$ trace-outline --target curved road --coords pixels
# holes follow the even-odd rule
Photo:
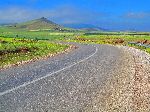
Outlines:
[[[18,67],[14,67],[4,70],[0,71],[0,112],[64,112],[62,111],[69,112],[75,112],[75,111],[79,112],[83,111],[83,108],[91,104],[92,100],[96,94],[106,82],[108,77],[110,77],[115,74],[116,70],[119,70],[118,66],[121,61],[119,61],[123,54],[117,47],[106,45],[97,45],[75,44],[80,47],[72,51],[67,54],[64,54],[44,60],[40,60],[36,62]]]

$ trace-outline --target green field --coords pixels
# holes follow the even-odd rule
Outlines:
[[[103,42],[106,43],[108,42],[109,44],[109,42],[112,43],[116,40],[118,39],[122,40],[121,39],[125,42],[124,43],[130,42],[128,41],[133,41],[146,40],[150,40],[150,36],[144,36],[146,35],[138,36],[139,35],[136,36],[122,35],[117,36],[119,35],[82,35],[77,37],[76,36],[76,40],[91,41],[92,41],[100,43],[102,42],[103,44]]]
[[[50,41],[65,39],[63,38],[68,38],[74,36],[75,33],[67,32],[58,32],[42,31],[20,31],[11,29],[7,30],[8,29],[2,29],[1,27],[0,32],[0,37],[13,38],[23,38],[28,39],[43,40],[52,40]]]
[[[139,36],[138,33],[135,35],[125,34],[127,35],[120,34],[122,35],[118,35],[118,33],[114,34],[116,33],[111,34],[113,33],[103,34],[103,33],[101,34],[88,34],[90,35],[84,34],[85,35],[76,36],[72,41],[80,42],[89,43],[105,44],[121,45],[130,46],[131,46],[129,43],[130,42],[134,42],[143,43],[147,45],[150,45],[150,37],[149,35],[145,35],[144,32],[142,36],[141,33]],[[147,51],[149,54],[150,52],[150,48],[141,47],[134,45],[133,44],[132,47],[134,47]]]
[[[22,61],[30,60],[36,58],[42,57],[49,54],[52,54],[63,51],[69,47],[70,46],[64,45],[60,45],[55,42],[57,41],[64,40],[69,38],[73,38],[75,34],[75,32],[67,32],[49,31],[30,31],[22,29],[17,29],[5,27],[0,27],[0,60],[1,58],[0,64],[0,68],[2,68],[7,65],[15,64]]]
[[[69,47],[68,45],[60,45],[55,43],[51,43],[47,41],[39,41],[28,39],[22,39],[10,38],[6,38],[0,37],[0,68],[2,68],[7,65],[13,64],[17,64],[16,63],[29,60],[42,57],[47,55],[57,53],[63,51]]]

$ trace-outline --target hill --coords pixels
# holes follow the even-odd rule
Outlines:
[[[42,17],[42,18],[37,19],[22,23],[21,23],[14,25],[8,26],[10,27],[19,29],[34,30],[61,30],[65,27],[63,27],[51,21],[46,18]]]

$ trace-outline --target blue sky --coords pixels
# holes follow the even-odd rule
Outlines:
[[[37,18],[43,17],[43,16],[48,18],[55,22],[59,23],[60,24],[80,24],[78,23],[86,24],[90,24],[98,26],[104,28],[108,29],[125,30],[134,30],[145,31],[150,31],[150,0],[1,0],[0,3],[0,23],[21,22],[26,21]]]

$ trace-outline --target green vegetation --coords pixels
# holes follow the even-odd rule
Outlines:
[[[80,42],[89,43],[105,44],[121,45],[126,45],[132,46],[129,43],[130,42],[135,42],[144,44],[149,45],[150,45],[150,38],[149,33],[137,33],[131,34],[133,33],[127,33],[123,35],[123,34],[118,35],[118,33],[114,34],[116,33],[110,33],[110,36],[109,33],[103,33],[101,34],[86,34],[78,36],[75,37],[72,41]],[[140,47],[136,45],[132,45],[133,48],[134,47],[147,51],[149,54],[150,52],[150,48]]]
[[[150,48],[148,48],[147,47],[146,52],[150,53]]]
[[[11,38],[23,38],[28,39],[43,40],[52,40],[50,41],[58,40],[62,40],[62,39],[71,37],[75,34],[70,32],[67,33],[66,31],[66,33],[60,32],[45,32],[47,31],[40,32],[42,31],[37,32],[33,31],[35,32],[31,31],[33,32],[29,31],[8,31],[10,32],[2,31],[4,32],[0,32],[0,36],[2,37]]]
[[[61,45],[53,43],[51,43],[47,41],[40,41],[25,39],[20,39],[8,38],[4,38],[0,37],[0,68],[2,68],[6,65],[15,64],[18,62],[20,62],[30,60],[35,58],[39,58],[47,55],[57,53],[61,51],[63,51],[69,47],[66,45]]]

